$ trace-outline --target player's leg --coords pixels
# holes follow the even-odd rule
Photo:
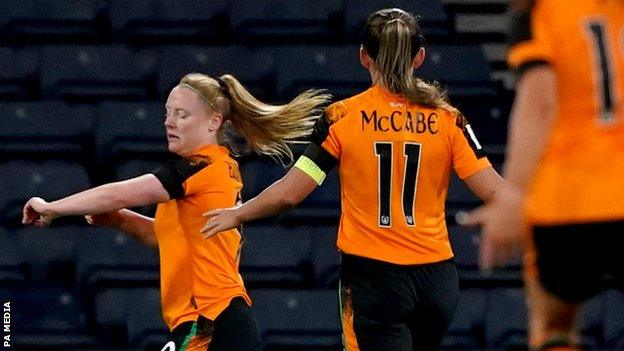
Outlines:
[[[260,342],[257,325],[249,307],[242,298],[234,298],[228,307],[215,320],[213,335],[209,350],[212,351],[254,351],[260,349]]]
[[[407,324],[414,306],[414,296],[407,282],[409,277],[404,274],[401,267],[384,262],[348,255],[343,255],[341,267],[340,295],[344,342],[346,351],[411,351],[412,340]]]
[[[574,225],[542,226],[533,228],[533,248],[527,252],[525,260],[525,285],[528,299],[529,321],[529,343],[532,348],[538,350],[572,350],[580,344],[580,338],[574,324],[580,303],[601,291],[604,272],[604,262],[600,248],[600,228],[593,225]]]
[[[457,305],[459,294],[459,282],[458,275],[455,265],[452,261],[445,261],[421,266],[412,270],[411,274],[414,286],[417,292],[417,304],[410,325],[412,336],[413,350],[436,350],[453,319]]]

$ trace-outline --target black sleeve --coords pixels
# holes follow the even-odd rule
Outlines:
[[[310,136],[310,141],[315,144],[319,146],[323,143],[329,134],[329,129],[331,125],[330,119],[324,111],[321,116],[316,122],[313,129],[312,133]]]
[[[314,162],[321,170],[327,174],[335,167],[338,161],[337,159],[323,148],[315,143],[310,143],[310,144],[302,155],[305,156]]]
[[[167,192],[168,192],[171,199],[177,199],[181,198],[185,195],[184,192],[183,183],[189,178],[207,166],[208,166],[208,162],[201,160],[197,161],[186,158],[179,158],[181,159],[170,161],[165,165],[153,171],[152,172],[161,183]]]
[[[317,120],[314,126],[314,129],[310,137],[310,144],[303,154],[305,156],[311,160],[326,173],[332,170],[336,165],[338,160],[321,146],[329,134],[329,130],[331,123],[327,114],[323,112],[322,116]]]
[[[487,157],[487,154],[481,145],[477,145],[476,133],[475,133],[467,119],[463,114],[459,114],[456,119],[456,126],[461,130],[464,137],[467,141],[470,147],[478,160],[482,158]]]
[[[535,5],[535,1],[524,1],[524,6],[517,6],[512,10],[510,24],[510,28],[508,34],[508,43],[513,46],[526,41],[530,41],[533,37],[531,22],[532,22],[532,15]],[[532,68],[543,65],[548,65],[549,63],[543,60],[533,60],[524,62],[513,72],[519,77]]]

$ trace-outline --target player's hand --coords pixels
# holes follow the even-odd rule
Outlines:
[[[482,226],[479,253],[479,265],[482,270],[488,271],[495,267],[500,267],[520,259],[523,251],[526,226],[522,214],[523,199],[519,193],[509,188],[505,188],[495,195],[489,203],[476,209],[471,212],[458,214],[456,218],[459,224],[467,226]]]
[[[33,197],[27,201],[23,208],[23,213],[22,224],[29,225],[34,225],[39,228],[48,226],[54,218],[59,217],[54,214],[50,207],[50,204],[41,198],[37,197]]]
[[[242,222],[238,215],[238,207],[232,207],[230,208],[212,210],[204,213],[203,216],[209,219],[200,231],[206,239],[220,232],[241,226]]]
[[[116,229],[120,228],[123,221],[123,217],[122,210],[112,211],[113,212],[91,215],[86,215],[84,216],[87,223],[94,226],[110,228]]]

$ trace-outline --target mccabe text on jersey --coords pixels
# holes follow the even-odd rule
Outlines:
[[[378,111],[374,110],[369,112],[361,110],[361,126],[363,132],[367,128],[373,128],[374,131],[389,132],[397,132],[406,131],[418,134],[428,132],[431,134],[438,134],[438,116],[436,112],[431,112],[427,114],[420,112],[404,111],[394,110],[388,115],[379,115]]]

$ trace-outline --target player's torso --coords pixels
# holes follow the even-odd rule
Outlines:
[[[380,259],[396,255],[396,248],[401,247],[413,254],[418,252],[424,260],[438,260],[451,252],[444,245],[447,235],[444,220],[444,206],[451,165],[451,153],[448,131],[454,124],[446,111],[427,108],[407,103],[405,99],[388,94],[382,90],[373,88],[345,103],[345,116],[333,126],[341,144],[340,173],[343,218],[341,224],[339,244],[343,250],[349,251],[349,240],[356,247],[369,244],[371,251],[377,251],[381,256],[366,256]],[[359,241],[362,237],[375,238],[367,242]],[[411,263],[416,263],[413,258],[404,256]]]

